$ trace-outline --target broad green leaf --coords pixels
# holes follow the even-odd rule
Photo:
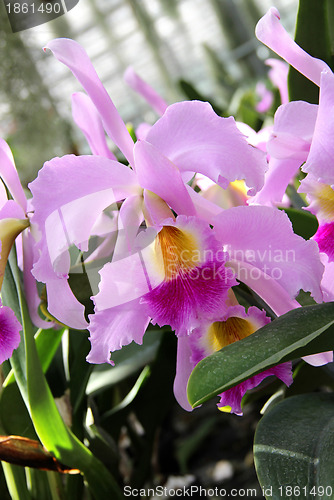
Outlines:
[[[302,307],[291,311],[274,320],[246,338],[227,346],[204,359],[196,365],[188,381],[188,397],[190,404],[194,407],[238,384],[256,374],[278,364],[304,356],[334,349],[334,302],[329,303]]]
[[[327,4],[327,0],[300,0],[296,27],[295,40],[306,52],[315,57],[324,60],[330,67],[332,63],[330,49],[330,41],[328,17]],[[318,96],[319,90],[316,85],[311,82],[298,72],[291,67],[289,72],[288,83],[290,100],[304,100],[311,103],[318,103]]]
[[[318,228],[318,223],[317,219],[314,215],[309,212],[305,210],[300,210],[293,208],[284,208],[284,212],[288,215],[293,227],[293,231],[298,235],[303,237],[304,239],[308,239],[312,237],[316,232]]]
[[[279,403],[266,413],[257,426],[254,444],[254,456],[256,469],[259,481],[266,498],[281,500],[282,498],[297,499],[333,499],[334,495],[334,394],[315,393],[295,396],[287,399]]]

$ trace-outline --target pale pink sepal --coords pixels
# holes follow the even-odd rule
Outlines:
[[[275,7],[271,7],[267,13],[260,19],[256,27],[255,33],[259,41],[266,45],[278,55],[306,77],[320,87],[320,76],[322,71],[326,69],[330,71],[328,65],[323,61],[311,56],[303,50],[300,46],[296,44],[280,23],[280,15],[278,11]]]
[[[321,81],[319,107],[309,154],[306,162],[301,169],[305,172],[312,174],[312,176],[317,178],[319,181],[334,186],[334,145],[333,141],[334,123],[334,74],[330,71],[321,73]]]
[[[84,134],[92,152],[95,155],[103,156],[113,160],[117,160],[115,156],[108,147],[101,118],[96,108],[89,97],[85,94],[81,92],[72,94],[72,114],[74,121]]]
[[[46,285],[48,302],[48,312],[59,321],[72,328],[77,329],[86,329],[88,325],[84,315],[85,309],[83,305],[76,299],[66,279],[55,278],[48,281]]]
[[[25,213],[27,209],[27,201],[17,172],[12,153],[8,145],[4,140],[0,138],[0,175],[5,183],[13,198],[22,208]]]
[[[146,82],[137,74],[131,66],[127,68],[124,74],[124,79],[127,84],[136,92],[143,97],[152,108],[161,116],[165,112],[168,105],[164,99]]]
[[[123,121],[97,74],[86,52],[78,43],[73,40],[65,38],[59,38],[49,42],[43,50],[50,49],[58,60],[67,66],[84,88],[99,112],[107,133],[124,155],[132,166],[134,165],[133,158],[133,141]]]
[[[189,343],[189,336],[181,336],[183,337],[178,337],[177,352],[176,375],[174,381],[174,386],[173,386],[175,398],[182,408],[187,411],[192,411],[192,408],[188,400],[187,393],[187,385],[189,378],[194,366],[191,360],[191,356],[192,352]]]
[[[328,363],[333,361],[333,351],[328,351],[326,352],[320,353],[307,356],[303,357],[302,359],[309,364],[313,366],[322,366]]]

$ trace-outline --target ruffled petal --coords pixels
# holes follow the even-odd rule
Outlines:
[[[264,173],[267,167],[264,154],[258,150],[248,145],[246,140],[239,131],[233,117],[225,118],[219,117],[213,110],[210,104],[198,101],[187,101],[174,104],[168,107],[165,113],[152,127],[148,134],[146,140],[152,144],[158,149],[183,172],[187,171],[201,173],[226,188],[228,183],[240,179],[244,179],[251,192],[248,194],[254,194],[262,187],[264,179]]]
[[[155,276],[157,282],[159,275],[163,278],[160,284],[155,285],[143,298],[143,302],[146,306],[148,314],[152,317],[152,322],[162,326],[168,324],[174,329],[177,335],[184,335],[198,324],[200,317],[212,317],[217,311],[224,310],[228,289],[236,283],[232,276],[232,272],[225,267],[226,256],[215,239],[209,226],[198,218],[180,216],[174,221],[166,221],[158,235],[155,247],[155,254],[151,260],[155,260],[157,270],[155,275],[152,268],[148,275],[151,280]]]
[[[292,299],[297,295],[300,289],[311,292],[316,301],[322,302],[322,293],[320,287],[323,271],[323,266],[320,260],[317,246],[314,241],[306,241],[298,235],[294,234],[290,220],[285,213],[274,208],[255,206],[244,207],[240,206],[232,208],[219,214],[215,220],[215,230],[216,238],[220,240],[232,259],[257,267],[267,275],[277,281],[289,294]]]
[[[276,8],[272,7],[259,21],[256,27],[255,33],[257,38],[297,70],[317,85],[320,86],[320,75],[322,70],[329,68],[325,62],[311,56],[295,43],[280,23],[280,14]]]
[[[266,378],[273,375],[278,378],[288,386],[293,382],[291,367],[291,363],[283,363],[283,364],[276,366],[258,374],[219,395],[220,397],[220,402],[216,405],[221,409],[239,415],[243,414],[241,407],[241,402],[243,397],[247,391],[257,386]]]
[[[22,328],[13,311],[9,307],[3,306],[0,301],[0,364],[7,359],[11,357],[13,352],[19,345],[21,339],[20,332]]]
[[[124,75],[124,79],[127,84],[136,92],[143,97],[152,108],[156,111],[158,115],[163,115],[168,105],[164,99],[146,82],[136,73],[132,67],[128,67]]]
[[[133,165],[133,141],[125,125],[113,103],[100,80],[85,50],[74,40],[63,38],[53,40],[46,45],[45,49],[50,49],[55,57],[69,68],[86,91],[101,116],[106,131],[110,137],[123,153],[131,165]]]
[[[157,232],[151,227],[152,232],[148,230],[138,236],[133,246],[134,253],[125,256],[104,265],[100,272],[101,279],[99,285],[99,292],[94,298],[96,309],[100,311],[116,307],[129,302],[137,300],[148,292],[163,279],[159,276],[153,276],[151,270],[154,265],[152,262],[152,252],[150,247],[154,241]]]
[[[89,328],[90,334],[91,350],[86,359],[91,363],[113,363],[110,359],[110,353],[134,341],[139,344],[142,344],[143,337],[149,322],[149,318],[145,312],[137,299],[123,304],[113,308],[101,310],[96,309],[95,314],[89,316],[90,322]]]
[[[241,305],[236,305],[228,308],[226,312],[215,318],[213,322],[203,322],[189,335],[189,344],[191,351],[191,360],[194,367],[201,360],[228,345],[247,337],[252,334],[270,321],[264,312],[252,306],[246,311]],[[288,385],[292,383],[291,363],[284,363],[284,364],[274,367],[252,377],[226,391],[219,395],[220,401],[217,406],[225,411],[242,415],[241,400],[245,393],[259,384],[265,378],[271,375],[275,375]]]
[[[329,262],[334,262],[334,222],[330,222],[332,223],[328,223],[320,225],[317,231],[313,237],[313,239],[317,242],[320,252],[325,253],[328,257]]]
[[[109,150],[106,140],[105,133],[99,113],[89,97],[85,94],[81,92],[72,94],[72,114],[74,121],[81,130],[85,136],[93,154],[96,155],[103,156],[116,161],[116,156]]]

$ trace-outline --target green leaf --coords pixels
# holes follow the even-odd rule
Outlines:
[[[294,233],[301,236],[305,239],[309,239],[315,234],[318,228],[318,223],[317,219],[314,215],[309,212],[305,210],[300,210],[293,208],[283,208],[284,211],[288,216],[292,224]]]
[[[122,493],[113,477],[105,467],[78,439],[64,423],[56,406],[55,401],[43,373],[34,338],[34,329],[29,316],[25,299],[22,293],[19,274],[14,253],[12,253],[9,262],[10,271],[15,284],[20,310],[21,323],[23,327],[23,338],[25,349],[25,361],[20,357],[18,361],[18,369],[13,365],[14,372],[23,398],[27,406],[37,434],[42,443],[49,452],[53,453],[56,458],[65,465],[83,472],[95,499],[106,498],[111,495],[117,499],[122,499]],[[26,371],[22,369],[25,363]]]
[[[260,484],[265,493],[265,497],[273,500],[285,498],[294,499],[332,499],[334,492],[334,395],[317,393],[294,396],[279,403],[266,413],[259,423],[255,434],[254,449],[255,466]]]
[[[61,341],[63,334],[65,330],[64,328],[57,330],[51,328],[46,330],[41,329],[36,332],[35,338],[36,346],[38,353],[42,366],[43,372],[46,373],[57,350]],[[5,388],[9,385],[15,382],[14,370],[11,370],[4,382],[3,387]]]
[[[304,356],[334,349],[334,302],[324,304],[320,304],[298,308],[289,312],[274,320],[246,338],[227,346],[199,362],[194,369],[188,381],[188,397],[190,404],[194,407],[221,393],[258,373],[278,364]]]
[[[332,65],[330,49],[330,41],[327,4],[327,0],[300,0],[296,28],[295,41],[307,52],[311,55],[324,61],[330,66]],[[311,103],[318,103],[319,88],[291,67],[289,72],[288,83],[290,100],[304,100]]]
[[[125,346],[120,350],[113,353],[112,358],[115,363],[115,367],[108,364],[96,365],[91,375],[87,387],[86,392],[89,396],[101,392],[118,383],[133,374],[137,372],[144,366],[154,360],[161,342],[164,330],[148,330],[144,336],[142,346],[133,342],[127,346]]]

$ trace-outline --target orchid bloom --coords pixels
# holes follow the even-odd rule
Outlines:
[[[316,165],[323,165],[322,174],[326,169],[324,159],[319,156],[319,148],[315,151],[315,146],[311,144],[318,133],[315,128],[318,117],[318,109],[321,114],[320,106],[300,101],[285,104],[277,109],[275,116],[272,139],[268,143],[268,152],[270,156],[269,167],[264,186],[260,192],[253,198],[252,203],[269,205],[281,202],[288,183],[296,174],[303,163],[307,160],[306,164],[302,168],[304,172],[308,172],[310,167],[310,160],[317,158]],[[320,92],[328,93],[332,72],[326,63],[309,55],[295,43],[280,23],[280,15],[276,8],[272,7],[260,20],[256,27],[256,35],[259,40],[275,52],[298,71],[320,87]],[[326,154],[322,149],[322,155]],[[330,114],[328,110],[328,118]]]
[[[195,364],[193,353],[196,347],[197,332],[204,332],[202,336],[208,335],[208,326],[218,322],[222,324],[236,315],[231,287],[236,285],[234,276],[245,283],[260,296],[278,316],[300,305],[294,299],[300,289],[309,290],[317,301],[323,300],[320,285],[323,269],[315,242],[306,240],[294,234],[288,216],[274,208],[240,206],[222,211],[215,219],[213,230],[203,221],[195,217],[180,216],[173,220],[162,221],[162,227],[138,239],[137,252],[125,259],[106,264],[101,271],[101,280],[98,294],[94,297],[95,313],[90,317],[91,349],[87,360],[95,363],[110,362],[110,353],[133,341],[141,343],[149,321],[162,326],[168,323],[174,330],[178,337],[177,371],[174,385],[174,393],[181,406],[187,410],[191,409],[186,396],[186,383]],[[227,394],[221,395],[224,406],[230,406],[233,412],[240,413],[241,398],[248,389],[257,385],[267,376],[275,374],[288,385],[291,381],[290,367],[285,365],[259,375]],[[323,364],[329,362],[329,355],[318,355],[306,360],[314,364]],[[246,330],[250,334],[265,323],[261,322]],[[225,340],[221,339],[216,346],[223,347]]]
[[[303,75],[320,87],[319,105],[313,105],[303,102],[288,103],[285,108],[278,110],[281,126],[276,127],[282,131],[280,140],[278,132],[268,145],[268,150],[276,159],[276,166],[269,168],[264,187],[253,199],[253,203],[270,203],[270,201],[279,201],[290,178],[294,176],[301,164],[303,172],[308,174],[299,187],[299,192],[306,193],[310,205],[307,209],[317,216],[319,223],[319,228],[314,237],[318,244],[320,251],[327,255],[323,284],[325,300],[332,300],[334,295],[329,291],[328,276],[333,274],[329,271],[334,255],[334,173],[333,166],[334,150],[331,138],[333,127],[334,75],[325,62],[310,56],[291,39],[279,22],[279,14],[276,8],[271,8],[259,22],[256,29],[256,35],[261,41],[283,58]]]
[[[17,236],[28,227],[29,223],[25,215],[26,204],[26,200],[17,175],[16,169],[13,167],[14,163],[10,148],[4,140],[0,139],[0,175],[12,193],[14,200],[8,200],[6,190],[2,181],[0,181],[0,289],[1,289],[8,257],[13,244]],[[21,338],[20,335],[21,326],[14,313],[9,307],[3,306],[0,300],[0,364],[5,360],[11,357],[14,350],[18,347]]]
[[[88,156],[56,158],[46,163],[39,173],[38,178],[29,186],[33,194],[33,210],[32,224],[37,235],[36,258],[33,273],[36,279],[46,283],[49,312],[60,321],[79,329],[87,327],[83,306],[75,298],[68,283],[70,264],[69,247],[73,245],[83,252],[87,252],[89,239],[101,214],[113,203],[122,202],[117,218],[117,229],[123,231],[124,238],[118,238],[113,256],[113,260],[131,254],[138,229],[144,219],[149,226],[161,225],[161,221],[173,217],[172,209],[176,214],[203,218],[209,223],[221,209],[203,198],[185,183],[198,171],[225,188],[236,179],[244,179],[250,193],[254,193],[262,186],[266,164],[264,154],[249,145],[237,128],[233,118],[221,118],[216,115],[209,104],[196,101],[180,102],[169,106],[161,118],[152,126],[145,139],[134,144],[128,131],[97,75],[85,51],[74,40],[56,39],[46,45],[59,60],[68,66],[86,90],[88,96],[75,94],[73,112],[76,122],[85,133],[94,155]],[[128,160],[131,168],[119,163],[107,151],[102,125],[107,133]],[[53,185],[52,193],[46,188]]]
[[[1,259],[5,265],[12,244],[16,237],[16,248],[19,266],[23,269],[23,279],[29,313],[33,323],[40,328],[51,328],[54,323],[50,321],[45,321],[39,316],[38,311],[41,301],[37,289],[36,281],[31,273],[34,259],[34,249],[35,241],[33,233],[34,231],[30,224],[30,206],[25,194],[19,178],[12,153],[6,141],[0,138],[0,175],[8,190],[14,199],[8,201],[7,198],[3,198],[3,206],[1,210],[1,223],[11,227],[10,231],[12,240],[9,240],[9,245],[3,243],[4,247],[1,254]]]
[[[186,397],[186,383],[191,371],[199,361],[228,345],[249,336],[270,321],[264,312],[255,307],[250,307],[246,313],[245,309],[237,303],[229,307],[226,314],[220,316],[214,321],[205,321],[187,337],[180,339],[178,358],[178,365],[182,367],[184,373],[178,371],[174,386],[174,391],[179,402],[187,411],[191,409]],[[292,383],[291,363],[285,363],[267,370],[252,377],[224,392],[219,395],[220,400],[217,406],[223,411],[234,413],[242,416],[241,402],[243,397],[248,390],[257,386],[266,378],[273,375],[280,379],[288,386]],[[181,377],[186,374],[185,380]],[[188,373],[184,368],[188,367]]]

